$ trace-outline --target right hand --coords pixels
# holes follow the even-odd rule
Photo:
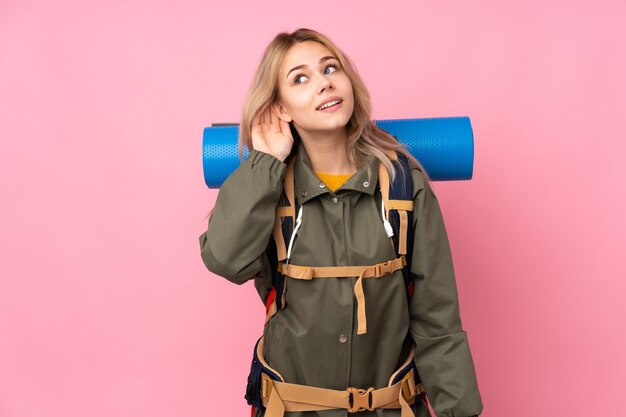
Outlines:
[[[251,137],[253,149],[267,153],[272,155],[283,162],[289,155],[294,142],[290,129],[289,124],[278,117],[272,110],[270,105],[265,111],[257,113],[254,117],[252,123]]]

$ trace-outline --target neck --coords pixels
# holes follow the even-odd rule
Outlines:
[[[345,128],[332,132],[307,132],[299,133],[304,147],[311,163],[312,167],[315,172],[321,172],[333,174],[352,174],[356,172],[356,166],[350,161],[347,151],[347,131]]]

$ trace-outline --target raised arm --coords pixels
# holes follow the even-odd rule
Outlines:
[[[286,168],[286,164],[272,155],[258,150],[253,150],[245,161],[226,180],[220,189],[211,218],[209,220],[207,231],[201,234],[199,238],[202,260],[210,271],[237,284],[242,284],[252,278],[263,269],[262,257],[268,244],[275,220],[275,209],[282,191],[283,179]]]

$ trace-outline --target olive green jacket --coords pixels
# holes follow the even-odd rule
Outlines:
[[[447,235],[437,198],[420,170],[413,166],[411,171],[414,187],[414,240],[411,269],[414,279],[414,294],[409,303],[401,270],[381,278],[363,280],[368,325],[366,334],[357,335],[357,305],[353,289],[357,278],[317,279],[306,281],[287,278],[286,307],[271,318],[264,328],[264,356],[269,365],[281,373],[286,382],[343,390],[350,386],[362,388],[387,386],[390,376],[406,358],[412,341],[416,344],[415,363],[429,400],[438,417],[466,417],[480,414],[483,408],[466,333],[462,328],[453,264]],[[364,166],[333,193],[315,174],[304,146],[298,141],[294,172],[297,207],[302,206],[302,223],[294,240],[290,261],[294,265],[323,266],[373,265],[397,257],[384,229],[381,214],[381,193],[377,191],[378,159],[369,157],[370,175]],[[271,288],[271,274],[267,253],[275,218],[275,209],[282,191],[286,164],[270,154],[253,150],[248,157],[225,181],[220,189],[208,228],[199,238],[203,262],[210,271],[239,285],[251,279],[264,301]],[[347,416],[346,409],[286,414],[301,417],[319,416],[330,417]],[[360,412],[359,416],[400,416],[400,410],[381,410]],[[428,411],[422,400],[412,406],[417,416],[428,416]],[[263,415],[263,410],[257,410],[256,417]]]

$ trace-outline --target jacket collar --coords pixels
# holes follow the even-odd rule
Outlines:
[[[295,158],[294,165],[294,170],[295,192],[298,203],[302,205],[311,199],[326,193],[336,195],[343,191],[348,190],[356,191],[367,194],[373,195],[377,187],[378,175],[378,159],[370,155],[367,159],[367,164],[362,167],[339,188],[334,192],[329,189],[317,176],[312,168],[311,162],[309,157],[302,142],[298,140],[297,145],[297,154],[293,156]],[[371,177],[368,178],[367,165],[369,165],[371,170]]]

